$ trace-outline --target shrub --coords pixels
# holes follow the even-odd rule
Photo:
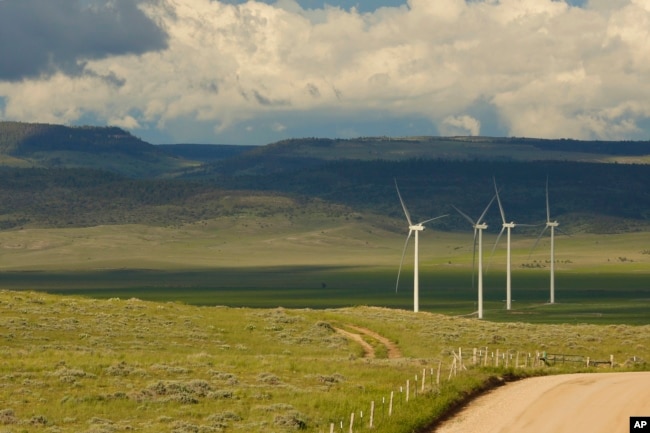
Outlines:
[[[46,417],[42,415],[37,415],[39,416],[34,416],[30,419],[29,423],[32,425],[43,425],[43,426],[48,424],[48,421]]]
[[[15,424],[18,420],[15,416],[14,411],[11,409],[2,409],[4,410],[0,410],[0,424],[6,425],[11,424]]]
[[[288,413],[275,416],[274,421],[275,425],[287,428],[291,428],[297,430],[302,430],[307,428],[307,423],[304,415],[296,411],[293,411]]]
[[[282,382],[281,381],[279,377],[273,374],[269,373],[261,373],[258,377],[258,381],[271,385],[278,385]]]

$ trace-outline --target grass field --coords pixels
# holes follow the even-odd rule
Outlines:
[[[487,259],[495,235],[487,235],[485,320],[474,319],[476,293],[472,286],[471,233],[425,232],[421,237],[421,312],[412,314],[412,248],[407,254],[398,292],[394,287],[405,234],[395,222],[378,218],[372,221],[325,218],[305,220],[277,218],[263,219],[233,218],[177,227],[119,226],[49,230],[28,229],[0,232],[0,432],[109,433],[127,431],[183,433],[328,431],[331,424],[347,432],[351,415],[357,416],[357,431],[367,431],[370,403],[376,402],[375,432],[419,432],[464,397],[505,375],[547,374],[560,371],[595,370],[582,365],[531,368],[531,356],[542,352],[578,355],[606,361],[614,356],[617,370],[648,369],[650,330],[650,268],[644,233],[609,236],[577,235],[557,239],[557,304],[548,305],[548,242],[544,240],[528,258],[535,236],[518,236],[514,242],[513,277],[514,310],[504,310],[505,282],[503,248]],[[491,364],[454,374],[452,353],[462,348],[465,354],[480,348]],[[415,398],[423,370],[430,376],[426,391]],[[395,392],[395,414],[387,416],[390,392]],[[405,381],[412,383],[413,398],[406,404]],[[526,369],[513,370],[514,358],[526,361]],[[434,386],[432,376],[440,366],[442,381]],[[400,352],[393,359],[387,341]]]
[[[261,219],[240,217],[212,221],[173,228],[141,226],[111,226],[50,230],[27,229],[0,233],[0,289],[39,290],[62,294],[80,294],[100,298],[114,297],[183,302],[198,305],[220,305],[238,307],[335,308],[360,305],[368,305],[404,309],[412,309],[412,243],[407,251],[399,289],[395,291],[397,269],[405,235],[397,222],[382,219],[350,221],[342,218],[292,219],[278,217]],[[549,298],[548,238],[544,238],[533,252],[534,234],[513,236],[513,310],[505,311],[505,247],[503,243],[491,254],[495,234],[486,235],[484,258],[485,268],[485,318],[498,321],[615,323],[650,324],[650,251],[646,245],[647,232],[601,236],[581,234],[556,237],[556,305],[545,305]],[[456,315],[469,315],[476,311],[476,290],[472,288],[472,233],[447,233],[427,231],[420,238],[420,310]]]
[[[199,432],[286,432],[291,431],[328,432],[331,424],[348,427],[352,413],[357,418],[355,431],[368,431],[370,402],[376,402],[374,431],[394,433],[420,431],[467,394],[500,376],[543,374],[566,371],[598,371],[582,364],[550,367],[532,366],[535,353],[566,353],[608,361],[613,354],[617,371],[648,368],[650,326],[569,324],[565,325],[505,324],[441,315],[371,307],[315,310],[311,309],[200,307],[173,302],[149,302],[136,299],[94,299],[29,292],[0,291],[0,379],[0,432],[116,432],[127,431],[184,433]],[[386,343],[370,334],[358,334],[375,352],[370,357],[361,345],[335,329],[353,333],[368,329],[394,344],[400,352],[398,358],[389,358]],[[453,353],[461,348],[470,369],[454,372]],[[471,367],[472,348],[479,348],[487,366]],[[395,394],[393,414],[388,416],[390,392]],[[410,401],[406,399],[407,380],[411,382]],[[426,377],[424,393],[421,388],[423,371]]]

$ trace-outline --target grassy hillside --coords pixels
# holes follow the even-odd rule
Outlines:
[[[466,224],[453,209],[452,204],[471,215],[478,216],[495,192],[491,177],[496,177],[508,219],[521,223],[541,223],[546,219],[545,200],[545,181],[548,174],[552,218],[560,220],[564,231],[605,233],[630,232],[646,229],[650,216],[650,165],[554,163],[502,163],[427,161],[410,160],[402,162],[371,161],[333,162],[322,166],[268,175],[195,177],[184,179],[131,179],[107,172],[82,169],[32,169],[0,168],[0,227],[7,229],[21,227],[71,227],[129,223],[161,225],[174,225],[225,216],[250,215],[266,216],[303,215],[307,212],[389,216],[397,221],[403,218],[393,179],[397,179],[405,201],[414,217],[424,219],[443,214],[452,214],[435,226],[445,230],[461,230]],[[498,208],[494,206],[487,217],[493,228],[498,227]]]
[[[50,168],[79,168],[100,169],[132,177],[155,177],[198,164],[189,160],[181,159],[135,137],[120,128],[112,127],[68,127],[60,125],[39,124],[16,122],[0,122],[0,154],[6,155],[2,165],[15,166],[26,166]]]
[[[480,214],[494,194],[493,178],[497,180],[507,217],[517,222],[532,224],[546,220],[545,183],[549,178],[549,199],[553,218],[558,218],[566,227],[601,232],[630,231],[647,223],[650,212],[650,165],[602,164],[552,161],[547,162],[459,161],[410,159],[405,161],[335,161],[317,166],[258,176],[213,177],[214,181],[233,189],[279,191],[308,196],[344,204],[359,211],[369,211],[404,218],[397,199],[394,180],[398,181],[405,201],[414,217],[424,219],[448,213],[456,214],[451,204],[476,217]],[[449,218],[441,222],[441,228],[457,229],[461,227],[462,219]],[[489,217],[492,221],[501,219],[495,205]]]
[[[282,432],[289,431],[328,432],[332,423],[348,430],[352,413],[355,417],[355,432],[368,429],[371,403],[375,402],[374,431],[394,433],[420,431],[466,395],[505,375],[545,374],[562,370],[536,362],[536,353],[569,353],[607,362],[613,354],[617,370],[647,368],[649,328],[624,326],[498,324],[424,313],[420,314],[366,307],[330,310],[240,309],[217,307],[194,307],[176,303],[154,303],[131,299],[92,300],[80,298],[0,291],[0,316],[2,344],[0,370],[0,421],[5,431],[113,432],[117,431],[166,432]],[[453,362],[460,349],[466,370]],[[582,364],[563,365],[571,371],[586,370]],[[391,392],[394,396],[391,417],[388,413]],[[472,359],[473,347],[482,350]]]
[[[286,140],[253,149],[225,163],[214,162],[213,169],[221,173],[238,174],[250,174],[252,169],[256,173],[270,173],[303,167],[321,165],[323,161],[353,160],[358,161],[406,161],[416,159],[458,161],[509,161],[513,162],[566,161],[600,163],[628,163],[647,164],[650,160],[650,142],[615,142],[564,140],[550,140],[519,138],[474,137],[362,137],[353,139],[332,139],[306,138]]]
[[[0,122],[0,177],[0,228],[31,227],[69,227],[117,224],[175,225],[223,216],[246,214],[270,215],[303,213],[315,198],[323,206],[346,209],[346,213],[381,214],[401,219],[401,208],[397,204],[393,178],[398,180],[411,212],[424,218],[453,212],[452,204],[471,214],[480,213],[493,194],[492,177],[497,179],[509,218],[519,222],[534,223],[545,220],[545,180],[549,179],[553,218],[559,218],[566,230],[608,233],[646,229],[650,215],[650,165],[645,163],[650,147],[649,142],[586,142],[571,140],[541,140],[521,138],[453,137],[360,138],[351,140],[294,139],[255,148],[218,145],[151,146],[120,129]],[[457,230],[463,227],[462,219],[450,218],[441,222],[440,229]]]
[[[4,164],[28,164],[46,167],[77,167],[103,169],[134,177],[153,177],[195,167],[201,163],[214,163],[213,171],[229,174],[263,174],[312,165],[320,165],[323,161],[344,160],[378,160],[401,161],[412,159],[476,160],[495,161],[566,161],[645,164],[650,162],[650,142],[623,142],[533,139],[528,138],[480,137],[362,137],[352,139],[330,139],[310,138],[292,139],[257,147],[229,145],[197,145],[193,144],[153,146],[116,127],[70,127],[58,125],[1,121],[0,126],[0,154],[17,158],[15,161],[5,160]]]
[[[171,155],[183,158],[190,161],[213,162],[219,160],[229,159],[256,148],[255,146],[241,145],[219,145],[197,144],[166,144],[164,145],[156,145],[156,148],[161,150]]]
[[[0,168],[0,175],[4,181],[0,185],[0,229],[57,227],[61,228],[121,224],[138,224],[158,226],[176,226],[187,223],[192,223],[223,216],[257,216],[261,217],[279,215],[287,217],[313,212],[315,216],[322,213],[337,215],[354,213],[351,209],[344,206],[302,196],[285,195],[271,191],[257,191],[233,188],[224,188],[214,184],[200,181],[131,179],[105,171],[74,169],[22,169]]]

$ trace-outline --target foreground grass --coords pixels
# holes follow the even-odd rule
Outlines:
[[[109,432],[130,431],[153,432],[279,432],[299,430],[328,433],[331,423],[348,425],[352,413],[356,413],[359,432],[367,425],[371,402],[375,401],[375,430],[379,432],[407,432],[428,424],[466,393],[483,385],[489,377],[507,372],[476,367],[451,380],[452,351],[486,348],[491,352],[527,355],[538,351],[578,354],[604,360],[613,355],[619,368],[642,368],[650,357],[650,326],[606,325],[536,325],[520,323],[503,324],[431,314],[370,307],[314,310],[308,309],[260,309],[192,306],[173,302],[162,303],[117,298],[102,300],[28,292],[1,291],[0,296],[0,432]],[[370,329],[397,344],[403,357],[387,360],[385,351],[377,350],[377,358],[364,358],[361,346],[336,333],[335,327],[354,331],[354,326]],[[424,370],[428,376],[425,393],[415,397],[417,378]],[[393,417],[387,417],[389,393],[396,393]],[[407,404],[404,392],[405,380],[412,380],[411,399]],[[433,387],[433,373],[438,366],[442,369],[440,386]],[[362,337],[377,349],[382,345],[369,336]],[[546,367],[522,374],[547,373]]]

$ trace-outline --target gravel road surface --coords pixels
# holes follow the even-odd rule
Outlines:
[[[508,384],[494,390],[474,400],[453,417],[437,427],[432,433],[574,433],[578,432],[601,433],[629,433],[629,416],[650,416],[650,372],[572,374],[530,378]]]

